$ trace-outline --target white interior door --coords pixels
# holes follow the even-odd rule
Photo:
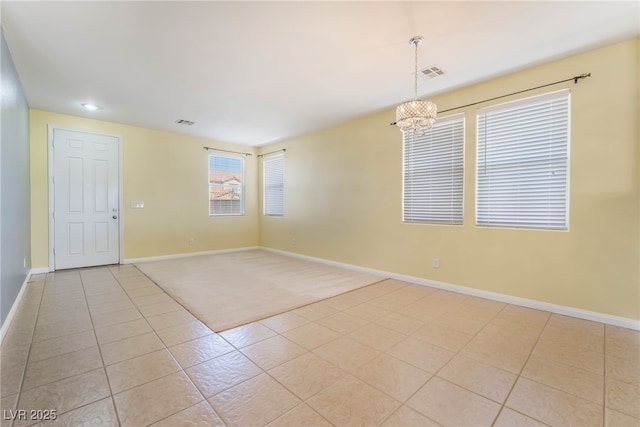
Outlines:
[[[112,264],[119,263],[119,141],[117,137],[60,129],[53,129],[53,166],[54,206],[53,211],[54,233],[54,269],[62,269]]]

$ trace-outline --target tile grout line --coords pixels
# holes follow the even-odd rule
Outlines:
[[[38,323],[40,310],[44,296],[45,288],[47,285],[48,272],[43,283],[39,301],[35,316],[36,316],[32,329],[31,339],[28,345],[29,347],[26,360],[25,361],[24,369],[18,390],[18,396],[15,403],[15,408],[19,409],[22,398],[24,384],[29,364],[29,360],[31,356],[31,352],[34,340],[36,328]],[[10,427],[14,426],[16,419],[11,419]]]
[[[119,413],[117,407],[115,403],[115,399],[111,385],[111,382],[107,373],[104,358],[102,353],[102,349],[98,340],[95,326],[93,322],[93,316],[89,307],[89,303],[87,297],[83,278],[81,273],[79,273],[80,278],[83,291],[86,301],[92,327],[96,341],[97,348],[102,362],[102,369],[106,379],[109,392],[111,400],[118,424],[120,426],[122,426]],[[111,275],[115,279],[119,287],[120,284],[115,277],[108,266],[107,269]]]

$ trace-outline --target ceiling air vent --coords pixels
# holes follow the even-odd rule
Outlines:
[[[190,126],[194,124],[195,122],[187,120],[181,119],[179,119],[174,123],[186,125]]]
[[[423,74],[430,78],[434,78],[445,74],[445,71],[443,70],[439,67],[435,65],[434,65],[421,70]]]

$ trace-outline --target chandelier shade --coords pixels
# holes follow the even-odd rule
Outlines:
[[[404,131],[408,130],[423,131],[430,129],[436,121],[437,113],[437,105],[430,101],[412,100],[399,105],[396,110],[396,125]]]
[[[424,39],[420,36],[415,36],[408,41],[415,48],[414,77],[414,99],[398,106],[396,110],[396,124],[403,132],[411,130],[415,133],[421,133],[431,129],[437,118],[437,105],[430,101],[419,100],[417,95],[418,83],[418,53],[417,49]]]

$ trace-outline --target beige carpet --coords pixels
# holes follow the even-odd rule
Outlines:
[[[212,329],[217,332],[271,316],[323,299],[378,282],[384,278],[286,256],[262,250],[250,250],[221,254],[200,256],[135,264],[136,266],[176,300]]]

